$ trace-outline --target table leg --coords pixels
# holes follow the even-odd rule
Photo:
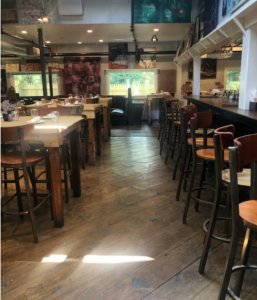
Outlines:
[[[105,142],[108,141],[109,134],[108,133],[109,128],[107,127],[109,127],[108,124],[108,107],[103,107],[103,115],[104,131],[104,140]]]
[[[62,194],[61,170],[60,169],[60,158],[59,149],[60,148],[57,147],[53,148],[49,148],[49,154],[50,168],[51,180],[52,200],[53,206],[54,224],[56,228],[62,228],[64,225],[63,205]]]
[[[96,153],[99,155],[101,155],[101,117],[100,112],[96,114]]]
[[[94,154],[94,121],[93,119],[89,119],[88,121],[89,137],[88,151],[89,157],[89,164],[90,166],[94,166],[95,165]]]
[[[151,102],[152,101],[148,100],[148,124],[151,125]]]
[[[81,180],[80,171],[79,148],[79,144],[80,132],[76,130],[75,130],[71,132],[70,137],[71,158],[72,173],[73,189],[73,196],[76,197],[80,197],[81,195]]]
[[[108,110],[107,114],[108,120],[108,135],[111,136],[111,104],[108,104]]]

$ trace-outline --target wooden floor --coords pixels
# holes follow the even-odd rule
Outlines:
[[[96,157],[96,167],[87,166],[85,171],[81,171],[82,177],[82,196],[74,199],[70,190],[70,202],[64,205],[65,219],[65,226],[61,229],[54,228],[50,216],[49,203],[36,212],[39,243],[34,245],[29,219],[21,220],[17,217],[2,216],[2,300],[49,299],[92,299],[96,300],[179,299],[216,300],[228,251],[229,245],[214,241],[212,243],[205,274],[200,276],[198,269],[204,235],[202,224],[210,215],[210,206],[201,205],[198,213],[193,211],[193,204],[190,205],[187,225],[181,223],[186,193],[182,192],[181,201],[175,202],[175,195],[178,181],[172,181],[173,161],[167,167],[164,163],[165,148],[162,158],[159,154],[158,125],[113,129],[111,140],[102,144],[102,156]],[[257,271],[249,271],[246,276],[241,298],[248,300],[257,299]],[[83,263],[84,256],[90,260],[94,256],[99,259],[103,256],[122,256],[133,261],[124,263]],[[67,255],[67,259],[60,263],[42,262],[43,258],[53,255]],[[12,194],[15,186],[9,185],[8,192],[2,190],[3,199]],[[250,262],[257,264],[257,251],[252,249]],[[134,262],[136,255],[140,260],[149,257],[153,260]],[[240,256],[241,247],[238,247],[237,260]],[[211,196],[205,193],[206,198]]]

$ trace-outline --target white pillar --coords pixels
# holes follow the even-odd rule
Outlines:
[[[179,100],[181,98],[181,94],[182,82],[182,65],[177,65],[176,81],[176,96]]]
[[[193,95],[200,95],[200,79],[201,61],[201,56],[199,55],[200,56],[195,56],[193,60]]]
[[[250,28],[246,30],[246,36],[243,36],[243,44],[241,60],[241,77],[240,81],[239,104],[239,108],[249,110],[249,104],[251,97],[251,92],[257,89],[257,57],[256,53],[257,45],[257,28]]]

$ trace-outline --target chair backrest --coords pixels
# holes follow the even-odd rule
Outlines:
[[[38,107],[38,115],[41,116],[45,116],[49,114],[53,111],[58,111],[60,116],[67,116],[71,115],[71,111],[69,107],[50,107],[44,108],[40,107],[39,109]]]
[[[235,132],[235,128],[233,124],[225,126],[219,128],[214,131],[214,134],[218,134],[220,139],[220,144],[221,150],[224,150],[233,145],[234,136]]]
[[[184,105],[183,110],[186,114],[187,123],[189,122],[194,115],[195,114],[199,111],[198,110],[196,106],[192,105],[188,105],[186,106],[185,107]]]
[[[1,141],[4,142],[11,142],[16,141],[20,139],[20,127],[22,126],[15,126],[6,128],[1,126]],[[25,135],[31,132],[34,128],[34,124],[28,124],[23,126],[22,125],[24,135]]]

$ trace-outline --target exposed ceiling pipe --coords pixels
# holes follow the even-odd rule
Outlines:
[[[2,40],[1,43],[1,52],[2,52],[15,55],[22,56],[27,56],[27,51],[26,47],[18,47],[12,44]]]
[[[137,41],[135,35],[134,19],[134,13],[133,6],[134,0],[131,0],[131,22],[130,31],[132,32],[133,40],[135,44],[135,46],[136,50],[138,46],[137,45]]]

